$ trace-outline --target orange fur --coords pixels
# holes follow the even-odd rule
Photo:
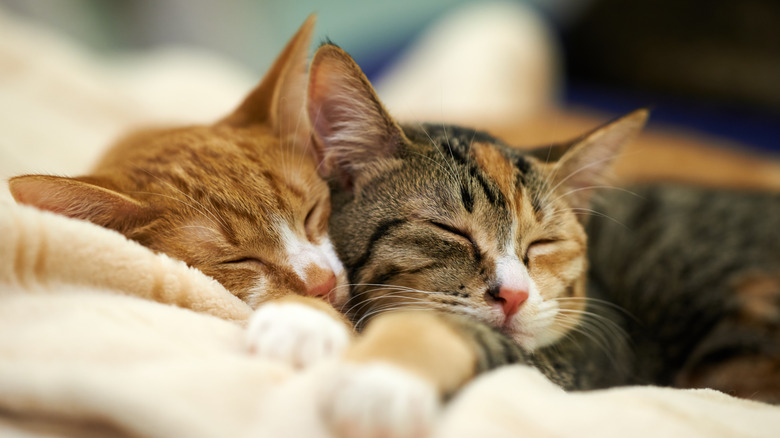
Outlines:
[[[380,361],[391,363],[415,374],[434,384],[440,395],[444,396],[453,392],[475,375],[477,357],[473,349],[464,338],[440,320],[434,313],[407,311],[383,314],[372,322],[364,331],[361,337],[347,352],[345,356],[348,360],[361,363]]]
[[[327,221],[330,211],[328,186],[317,174],[318,153],[311,141],[308,120],[303,112],[308,48],[314,25],[314,17],[310,17],[290,41],[264,78],[235,111],[213,125],[150,130],[134,133],[121,140],[107,152],[90,175],[77,178],[31,175],[12,178],[8,184],[17,202],[92,222],[113,229],[154,250],[184,261],[216,279],[228,289],[253,307],[264,301],[292,293],[305,294],[344,284],[345,277],[327,238]],[[345,299],[347,288],[340,287],[332,290],[329,297],[336,305]]]
[[[514,170],[504,155],[497,149],[489,144],[474,142],[471,147],[472,154],[480,167],[488,174],[493,176],[498,188],[502,193],[507,194],[513,193],[516,191],[513,179]]]

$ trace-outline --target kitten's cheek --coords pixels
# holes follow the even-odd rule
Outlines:
[[[327,296],[327,300],[331,306],[340,311],[345,307],[349,299],[349,288],[347,284],[346,276],[343,271],[336,275],[336,284]]]

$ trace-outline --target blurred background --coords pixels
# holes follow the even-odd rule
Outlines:
[[[770,0],[528,0],[524,2],[548,22],[560,49],[564,79],[559,97],[566,103],[589,106],[617,114],[647,104],[655,108],[654,121],[679,123],[738,140],[754,148],[779,151],[780,116],[780,2]],[[315,11],[318,15],[318,34],[346,47],[373,81],[434,23],[453,9],[464,6],[467,0],[396,0],[391,2],[334,0],[326,2],[311,0],[236,0],[215,2],[208,0],[61,0],[0,0],[9,12],[40,21],[80,41],[92,50],[106,55],[170,45],[202,47],[231,58],[255,71],[263,71],[305,16]]]
[[[227,1],[193,0],[0,0],[0,10],[7,20],[43,26],[79,46],[92,57],[115,66],[137,53],[164,53],[172,47],[208,52],[233,69],[236,88],[249,86],[267,67],[309,13],[318,13],[317,40],[331,39],[352,54],[378,89],[391,110],[408,118],[441,118],[460,122],[474,116],[487,126],[504,115],[531,120],[530,113],[558,110],[612,117],[642,106],[653,108],[651,126],[678,127],[724,141],[726,147],[738,149],[763,159],[780,155],[780,4],[775,0],[519,0],[498,2],[455,0],[397,0],[393,1],[235,0]],[[536,140],[546,137],[517,134],[509,120],[500,121],[510,138]],[[569,121],[563,114],[552,121]]]

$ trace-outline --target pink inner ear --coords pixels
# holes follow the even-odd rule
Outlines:
[[[602,184],[610,175],[612,167],[624,146],[634,138],[645,124],[648,114],[646,110],[638,110],[595,130],[567,151],[558,162],[555,176],[556,180],[569,195],[569,200],[576,206],[585,206],[589,201],[591,189]]]
[[[404,136],[400,128],[385,110],[370,84],[354,61],[341,49],[331,44],[320,47],[314,57],[310,71],[307,109],[319,144],[323,147],[325,160],[341,177],[343,183],[347,186],[357,179],[357,175],[366,164],[385,158],[392,157]]]
[[[367,121],[368,114],[362,114],[358,108],[364,107],[361,98],[360,82],[350,77],[351,72],[342,65],[342,61],[330,57],[326,57],[313,67],[309,82],[309,101],[308,106],[309,116],[315,131],[326,147],[330,146],[337,132],[341,130],[351,130],[353,125],[361,125]]]
[[[295,131],[290,127],[297,126],[297,115],[302,107],[305,94],[306,60],[316,18],[313,14],[307,18],[276,59],[261,82],[250,93],[234,112],[218,122],[236,126],[243,126],[267,122],[270,115],[275,131],[283,133],[291,133]],[[295,117],[296,123],[292,124],[288,119],[291,115]],[[278,126],[280,123],[291,126]]]
[[[327,86],[322,84],[319,80],[317,82],[311,81],[309,89],[309,117],[313,127],[319,139],[325,142],[331,137],[333,132],[330,121],[326,119],[331,110],[327,106],[327,91],[323,92],[323,88],[327,89]]]
[[[17,202],[70,217],[87,220],[100,225],[112,228],[111,224],[140,214],[142,207],[138,202],[120,193],[93,184],[70,178],[39,175],[30,175],[13,178],[9,182],[9,188]]]
[[[78,201],[75,198],[75,193],[71,193],[64,187],[67,183],[65,179],[53,177],[33,176],[24,176],[13,178],[9,183],[9,188],[15,200],[22,204],[34,206],[40,209],[67,215],[67,211],[71,210],[71,204]]]

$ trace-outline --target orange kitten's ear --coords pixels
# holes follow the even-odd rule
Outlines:
[[[304,108],[307,78],[307,62],[310,44],[316,19],[316,15],[310,15],[287,44],[259,85],[250,93],[236,110],[220,122],[236,126],[246,126],[262,123],[268,123],[279,137],[287,144],[293,143],[302,147],[308,147],[310,129]]]
[[[637,136],[645,124],[649,114],[648,110],[640,109],[602,126],[557,150],[553,149],[551,158],[558,161],[552,165],[551,175],[553,183],[552,187],[560,187],[567,193],[566,198],[573,206],[583,208],[587,207],[592,191],[610,173],[612,165],[619,155],[624,146]],[[538,158],[544,159],[545,150],[540,150],[535,152]]]
[[[25,175],[11,178],[9,182],[9,188],[14,198],[17,202],[71,217],[86,220],[108,228],[119,229],[121,223],[141,215],[145,209],[140,203],[120,193],[89,182],[71,178],[42,175]]]
[[[403,132],[384,108],[368,80],[350,56],[336,45],[327,44],[320,47],[315,54],[310,67],[307,107],[317,142],[323,147],[325,154],[324,168],[328,171],[335,168],[346,185],[350,185],[357,171],[364,165],[378,158],[391,157],[397,148],[405,139]]]

